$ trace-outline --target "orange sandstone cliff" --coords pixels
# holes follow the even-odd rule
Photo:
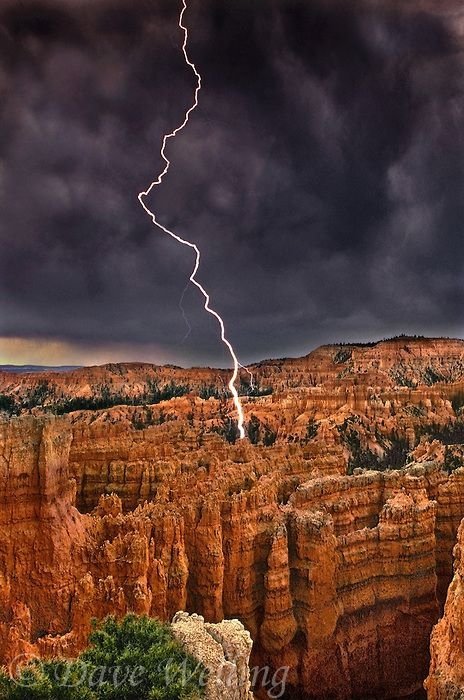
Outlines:
[[[455,561],[455,570],[453,579],[449,588],[443,617],[434,628],[431,638],[431,659],[430,672],[426,681],[427,697],[431,700],[459,700],[464,697],[464,558],[463,554],[464,536],[464,520],[459,528],[458,541],[454,549]]]

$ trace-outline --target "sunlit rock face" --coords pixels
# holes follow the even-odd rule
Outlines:
[[[232,407],[220,394],[223,372],[125,365],[93,369],[43,377],[2,375],[1,392],[23,403],[22,415],[6,418],[0,425],[2,467],[0,476],[0,651],[3,663],[24,652],[73,655],[85,646],[92,618],[134,611],[170,620],[179,609],[201,614],[208,624],[236,617],[253,637],[252,667],[288,668],[288,698],[395,698],[417,692],[428,672],[430,634],[452,578],[452,552],[464,510],[464,470],[457,468],[459,445],[445,445],[439,439],[445,426],[459,426],[464,344],[458,341],[397,340],[370,347],[349,346],[323,347],[303,359],[264,363],[254,369],[264,396],[243,398],[250,439],[229,443],[225,430]],[[102,385],[124,400],[141,395],[150,377],[158,384],[189,385],[182,395],[153,403],[74,411],[58,418],[46,412],[76,396],[101,397]],[[39,387],[47,407],[27,405]],[[218,389],[210,398],[200,398],[206,387]],[[387,469],[397,465],[400,449],[402,469]]]
[[[455,568],[453,580],[449,587],[443,617],[434,628],[431,638],[431,657],[430,672],[426,681],[427,697],[431,700],[458,700],[464,696],[464,630],[463,626],[464,614],[464,559],[463,554],[464,530],[464,520],[459,529],[457,543],[454,550]]]
[[[171,625],[174,635],[187,651],[206,666],[209,671],[205,689],[205,700],[252,700],[249,662],[252,645],[251,637],[238,620],[225,620],[215,624],[205,622],[203,617],[194,613],[190,615],[181,611],[174,616]]]

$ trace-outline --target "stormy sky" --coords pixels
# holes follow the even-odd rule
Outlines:
[[[190,32],[189,52],[204,80],[199,105],[187,128],[167,149],[173,168],[149,201],[160,222],[199,244],[203,257],[199,276],[226,322],[227,332],[242,361],[301,354],[324,342],[374,339],[399,333],[462,336],[464,299],[464,12],[460,0],[432,1],[346,0],[191,0],[186,19]],[[188,337],[178,302],[192,268],[193,254],[155,229],[136,199],[163,167],[159,152],[163,134],[181,123],[196,83],[182,56],[178,0],[2,0],[0,7],[0,361],[87,362],[120,359],[222,365],[229,363],[213,319],[204,312],[198,290],[188,288],[183,303],[193,331]]]

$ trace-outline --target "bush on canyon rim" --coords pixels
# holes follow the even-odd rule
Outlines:
[[[203,697],[206,674],[205,668],[185,651],[173,636],[170,627],[156,620],[129,614],[121,622],[111,617],[96,625],[90,637],[90,646],[75,660],[56,659],[47,661],[34,661],[22,670],[14,679],[3,673],[0,677],[0,700],[141,700],[199,700]]]

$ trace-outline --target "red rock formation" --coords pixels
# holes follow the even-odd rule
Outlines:
[[[264,363],[256,368],[262,385],[273,385],[274,395],[245,400],[246,417],[253,415],[278,434],[274,445],[230,444],[215,432],[227,407],[218,399],[201,400],[193,393],[151,406],[151,421],[140,421],[148,410],[142,406],[118,406],[97,411],[79,411],[63,418],[23,416],[0,423],[3,468],[0,473],[0,655],[7,662],[21,652],[74,654],[85,645],[91,618],[131,610],[170,619],[178,609],[196,612],[215,624],[224,618],[240,618],[254,639],[253,664],[273,670],[289,665],[289,691],[302,698],[395,698],[418,690],[427,672],[429,636],[451,577],[451,554],[459,522],[464,516],[464,469],[449,475],[443,470],[447,452],[439,442],[419,441],[418,425],[457,421],[450,399],[462,390],[463,342],[406,340],[366,347],[322,348],[304,359]],[[47,378],[62,395],[91,395],[102,382],[135,394],[142,390],[147,366],[99,367]],[[354,445],[380,456],[385,453],[393,430],[409,439],[412,463],[404,471],[346,471]],[[166,378],[202,383],[222,381],[220,372],[150,368]],[[2,390],[25,397],[38,377],[1,377]],[[439,376],[448,382],[423,383]]]
[[[0,424],[3,468],[0,480],[0,514],[1,620],[3,628],[10,629],[10,635],[23,632],[26,627],[31,630],[26,639],[34,639],[45,631],[57,633],[63,632],[63,620],[67,617],[76,581],[76,574],[69,565],[71,558],[82,558],[85,542],[85,516],[81,516],[74,507],[75,483],[68,478],[68,456],[72,433],[65,421],[43,421],[28,418]],[[5,658],[18,650],[3,644]]]
[[[74,653],[85,644],[91,617],[131,610],[169,618],[180,608],[197,609],[213,622],[225,617],[239,617],[255,638],[254,663],[278,668],[287,661],[292,668],[288,682],[309,697],[320,697],[321,686],[336,697],[353,697],[372,691],[388,698],[415,689],[427,663],[428,634],[437,616],[435,514],[437,505],[426,494],[443,486],[447,477],[436,467],[414,467],[408,473],[370,472],[356,476],[315,478],[297,488],[285,504],[281,492],[291,488],[277,473],[258,474],[247,489],[224,498],[224,483],[236,481],[236,474],[221,475],[213,484],[217,495],[192,492],[186,501],[151,502],[124,513],[118,496],[103,496],[92,514],[82,515],[73,507],[74,483],[68,472],[68,452],[73,428],[66,420],[20,418],[4,424],[4,454],[20,455],[20,445],[28,445],[20,469],[14,456],[2,482],[3,509],[1,541],[16,549],[15,556],[2,556],[1,597],[5,614],[0,631],[3,658],[7,661],[22,650],[35,649],[41,653]],[[249,464],[241,447],[231,447],[238,473]],[[28,483],[19,491],[17,479]]]
[[[464,696],[464,558],[463,554],[464,532],[464,520],[459,529],[458,540],[454,551],[455,561],[455,573],[451,584],[449,588],[443,617],[434,628],[431,638],[431,657],[430,672],[425,684],[429,700],[458,700]]]

